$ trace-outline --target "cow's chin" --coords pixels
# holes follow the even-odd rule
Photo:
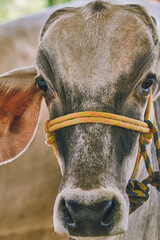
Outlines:
[[[71,237],[75,240],[111,240],[109,239],[113,240],[112,239],[114,240],[114,237],[107,236],[105,237]]]
[[[129,202],[127,200],[126,196],[123,196],[117,188],[116,189],[112,188],[106,188],[108,189],[102,188],[88,191],[84,191],[80,189],[72,189],[68,188],[59,193],[56,199],[54,210],[54,217],[53,215],[54,223],[54,228],[57,233],[71,235],[73,239],[78,240],[97,240],[114,239],[114,236],[126,232],[128,225],[129,206]],[[85,204],[85,206],[89,206],[92,204],[98,203],[110,199],[114,199],[114,201],[118,203],[117,204],[114,209],[113,222],[112,226],[108,231],[106,228],[106,230],[102,232],[98,230],[94,236],[93,233],[90,229],[89,231],[91,232],[91,237],[89,232],[85,231],[85,234],[81,229],[81,232],[75,232],[75,233],[69,230],[67,226],[65,225],[64,216],[65,207],[61,203],[65,200],[66,202],[70,200],[71,199],[77,201],[81,204]],[[95,229],[92,230],[95,232]]]
[[[115,236],[107,236],[103,237],[71,237],[75,240],[114,240],[115,238]]]

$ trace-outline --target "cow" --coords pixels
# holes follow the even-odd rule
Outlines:
[[[32,139],[37,125],[42,97],[44,97],[49,111],[49,119],[80,111],[100,111],[114,113],[143,120],[150,88],[145,91],[144,85],[152,78],[155,83],[159,78],[159,42],[155,19],[150,17],[146,10],[138,5],[114,5],[98,1],[79,8],[66,8],[55,12],[49,17],[42,30],[35,64],[30,67],[21,68],[1,75],[1,130],[1,162],[13,159],[21,153]],[[155,189],[151,188],[150,198],[147,202],[128,217],[129,209],[129,202],[126,193],[126,187],[132,173],[138,150],[139,134],[131,131],[113,126],[97,124],[81,124],[56,131],[56,139],[58,150],[58,157],[62,175],[62,179],[54,210],[54,227],[57,232],[69,235],[76,239],[134,239],[158,239],[159,195]],[[106,216],[110,226],[102,226],[99,222],[106,213],[106,206],[110,209],[112,205],[112,220]],[[155,105],[156,119],[158,120],[159,91],[157,87],[154,96],[156,100]],[[136,177],[142,179],[146,176],[143,161]],[[154,155],[153,147],[148,149]],[[155,156],[152,163],[156,166]]]

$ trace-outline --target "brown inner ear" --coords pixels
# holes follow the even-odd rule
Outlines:
[[[34,86],[33,88],[25,92],[21,89],[15,89],[10,92],[4,91],[0,93],[0,149],[0,162],[13,158],[17,155],[24,150],[31,140],[35,130],[38,121],[41,101],[42,97],[42,92]]]

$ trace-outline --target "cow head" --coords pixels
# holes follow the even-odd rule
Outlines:
[[[15,139],[21,139],[12,146],[14,139],[9,142],[8,149],[13,149],[8,153],[4,146],[2,150],[2,159],[8,159],[21,152],[33,134],[42,93],[48,107],[50,120],[70,113],[84,111],[100,111],[118,114],[143,121],[151,85],[156,83],[156,74],[160,75],[157,69],[159,62],[159,45],[155,22],[142,7],[135,5],[126,5],[122,6],[108,4],[104,2],[93,2],[81,8],[66,8],[54,12],[47,21],[42,29],[40,42],[36,60],[36,72],[32,70],[32,79],[36,74],[35,83],[31,84],[28,75],[24,74],[23,69],[19,70],[19,74],[10,73],[1,77],[3,85],[9,81],[9,76],[15,79],[18,74],[20,86],[14,86],[12,90],[6,91],[6,86],[2,88],[5,98],[3,109],[4,135],[6,139],[14,134]],[[125,232],[127,227],[129,208],[129,203],[126,191],[126,187],[133,170],[138,150],[139,138],[139,133],[130,130],[108,125],[86,123],[55,131],[58,154],[62,175],[62,179],[54,210],[54,226],[56,231],[60,233],[66,233],[77,239],[88,237],[102,239],[106,236],[115,235]],[[15,92],[23,93],[23,99],[29,99],[25,102],[16,97]],[[17,101],[22,111],[18,114],[11,109],[16,109]],[[14,112],[11,116],[7,115],[8,111]],[[23,92],[24,85],[28,86]],[[9,100],[13,104],[6,104]],[[24,116],[28,116],[26,121]]]

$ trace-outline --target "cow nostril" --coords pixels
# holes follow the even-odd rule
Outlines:
[[[109,227],[113,222],[114,213],[115,207],[114,201],[110,201],[110,200],[106,202],[106,205],[104,209],[104,215],[101,221],[101,225],[107,227]]]
[[[72,216],[72,210],[70,206],[67,201],[63,200],[62,199],[61,205],[63,212],[64,215],[63,216],[64,221],[66,225],[66,226],[74,228],[72,227],[75,227],[75,223]]]
[[[113,227],[115,216],[115,211],[117,207],[117,203],[115,199],[109,200],[105,200],[100,202],[89,204],[91,205],[82,204],[74,200],[68,200],[62,199],[61,203],[60,204],[60,213],[63,219],[64,226],[68,229],[70,235],[75,236],[83,236],[87,237],[96,236],[105,236]]]

